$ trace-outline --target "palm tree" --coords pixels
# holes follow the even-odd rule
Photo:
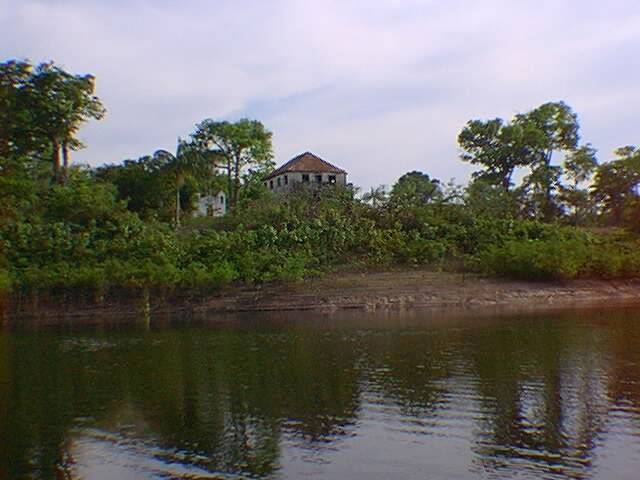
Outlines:
[[[175,225],[177,229],[180,224],[181,211],[180,206],[180,193],[184,185],[187,178],[192,177],[198,179],[203,178],[211,169],[202,153],[192,144],[184,141],[178,138],[178,143],[175,155],[165,150],[159,150],[154,153],[153,157],[161,166],[161,171],[172,179],[175,190]]]
[[[388,198],[385,187],[384,185],[379,185],[377,188],[371,187],[370,191],[362,195],[362,200],[366,203],[370,204],[372,207],[377,208],[385,203]]]

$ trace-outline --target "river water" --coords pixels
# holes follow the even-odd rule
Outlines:
[[[624,308],[533,314],[441,316],[423,313],[377,315],[352,312],[327,316],[306,313],[272,314],[152,321],[150,326],[136,320],[82,319],[46,327],[27,324],[0,332],[0,479],[227,479],[250,478],[289,479],[640,479],[640,308]]]

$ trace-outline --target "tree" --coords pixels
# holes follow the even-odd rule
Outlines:
[[[499,185],[493,183],[482,177],[473,178],[469,183],[465,189],[464,202],[466,209],[473,214],[474,217],[499,218],[515,218],[517,211],[516,198],[515,193],[511,191],[507,191]]]
[[[375,209],[385,204],[388,198],[386,190],[385,185],[379,185],[377,188],[371,187],[369,191],[363,194],[362,197],[363,202],[371,205]]]
[[[561,207],[556,200],[555,193],[560,187],[563,171],[561,166],[552,163],[557,153],[570,153],[576,151],[578,144],[578,134],[579,126],[576,115],[567,104],[561,101],[546,103],[529,112],[516,115],[511,123],[507,124],[500,118],[487,121],[475,120],[469,121],[457,138],[462,151],[461,160],[485,167],[484,171],[475,173],[474,177],[502,187],[505,192],[511,192],[513,174],[519,167],[529,167],[529,173],[519,191],[528,195],[526,200],[533,216],[549,221],[553,220],[561,211]]]
[[[24,128],[27,122],[28,111],[20,110],[18,106],[18,92],[28,83],[30,76],[30,64],[11,60],[0,64],[0,158],[5,159],[29,153],[34,150],[30,136]]]
[[[153,157],[161,166],[161,171],[172,179],[173,184],[175,191],[175,221],[176,229],[180,224],[181,208],[180,193],[188,177],[201,178],[207,173],[212,171],[206,160],[206,157],[200,149],[195,145],[178,139],[178,144],[175,155],[165,150],[159,150],[154,153]]]
[[[245,169],[251,166],[258,168],[273,168],[271,134],[259,121],[246,119],[242,119],[235,123],[207,119],[196,126],[196,132],[191,136],[199,149],[207,154],[214,167],[225,170],[227,177],[230,206],[234,207],[238,204],[242,174]]]
[[[64,181],[69,162],[69,151],[84,147],[75,136],[81,125],[92,118],[98,120],[104,116],[105,110],[98,97],[94,96],[95,80],[92,75],[73,75],[59,68],[52,62],[42,63],[35,67],[28,63],[12,60],[0,65],[0,94],[2,98],[0,104],[7,107],[8,114],[0,115],[0,121],[8,134],[0,138],[0,151],[42,155],[48,154],[53,165],[54,177],[58,183]]]
[[[486,167],[484,171],[473,174],[477,178],[481,178],[493,184],[501,186],[505,192],[509,192],[512,185],[512,177],[516,168],[528,165],[532,162],[529,141],[531,137],[530,130],[522,126],[505,124],[502,119],[498,118],[489,121],[473,120],[469,121],[458,136],[458,142],[462,150],[461,159],[475,165]]]
[[[552,164],[555,152],[573,152],[577,149],[579,137],[578,135],[579,127],[577,116],[568,105],[561,101],[546,103],[527,113],[516,115],[513,124],[528,132],[527,139],[527,150],[529,154],[529,165],[531,170],[525,181],[531,189],[537,209],[536,215],[547,221],[553,220],[561,210],[554,198],[554,193],[560,186],[560,178],[563,172],[561,167]]]
[[[398,204],[425,205],[442,199],[443,196],[439,180],[430,178],[428,174],[425,174],[419,171],[411,171],[401,176],[393,186],[390,195],[390,199],[391,203]]]
[[[131,211],[139,213],[143,217],[153,216],[164,213],[164,206],[168,204],[173,197],[171,188],[167,188],[170,181],[173,186],[173,181],[162,174],[162,168],[168,160],[161,155],[159,159],[148,154],[136,160],[126,160],[120,165],[106,165],[98,168],[94,174],[98,181],[115,184],[119,199],[127,201],[127,208]],[[169,213],[169,218],[174,217],[174,213]],[[172,212],[176,210],[171,208]]]
[[[610,215],[613,223],[618,225],[623,222],[625,211],[636,203],[640,197],[640,148],[633,146],[626,146],[616,150],[615,153],[618,158],[600,165],[597,169],[592,190],[593,197],[600,204],[603,215]]]
[[[563,165],[564,173],[572,183],[566,186],[561,186],[561,198],[569,207],[572,212],[571,217],[571,223],[578,226],[587,215],[594,212],[593,204],[591,201],[588,190],[580,188],[580,184],[584,183],[590,180],[592,175],[597,168],[596,149],[590,144],[586,144],[569,153],[565,158]]]

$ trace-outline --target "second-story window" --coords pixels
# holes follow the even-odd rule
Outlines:
[[[310,180],[309,174],[302,174],[302,182],[307,182],[307,184]]]
[[[288,176],[286,175],[284,175],[284,184],[287,185],[288,185]]]
[[[315,176],[316,182],[317,183],[322,183],[322,176],[323,175],[319,174]]]

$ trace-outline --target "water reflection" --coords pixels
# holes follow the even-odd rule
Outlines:
[[[146,330],[127,329],[87,332],[26,331],[0,334],[0,478],[297,478],[310,475],[314,478],[513,478],[633,478],[640,465],[640,331],[637,310],[524,317],[445,320],[394,317],[314,318],[289,316],[253,318],[209,328]]]

